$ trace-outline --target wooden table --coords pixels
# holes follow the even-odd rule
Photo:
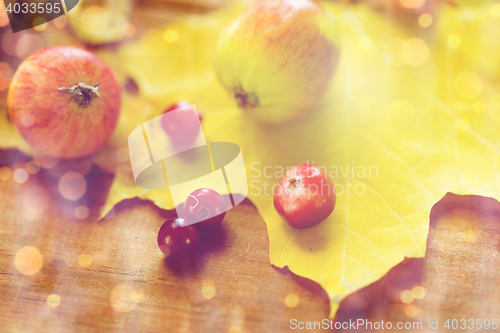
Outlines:
[[[58,180],[45,170],[31,176],[27,182],[20,184],[11,178],[0,183],[0,331],[19,332],[117,331],[124,332],[289,332],[291,318],[301,322],[320,321],[328,317],[329,306],[326,294],[317,284],[293,274],[286,269],[277,269],[270,265],[268,254],[269,245],[265,224],[253,205],[247,201],[228,212],[222,227],[202,232],[200,248],[193,257],[169,261],[162,259],[156,244],[157,232],[162,222],[173,213],[162,211],[149,202],[134,199],[123,202],[117,206],[112,217],[98,221],[99,209],[102,205],[112,177],[94,168],[88,176],[86,196],[76,202],[65,200],[58,191]],[[499,204],[494,200],[475,197],[450,197],[434,207],[426,258],[406,260],[377,282],[348,297],[342,304],[335,320],[344,321],[363,319],[398,322],[440,320],[441,326],[447,318],[493,318],[500,315],[499,260]],[[407,305],[401,301],[401,292],[417,285],[424,286],[426,296]],[[28,159],[15,152],[0,151],[0,165],[24,166]],[[22,253],[33,256],[34,246],[43,258],[41,268],[37,272],[37,260],[23,264]],[[90,216],[84,220],[76,219],[74,209],[82,203],[90,207]],[[32,193],[44,193],[50,202],[42,200]],[[28,214],[34,207],[43,212],[37,216]],[[28,273],[35,266],[33,275],[22,274],[20,270]],[[391,330],[411,333],[416,330]]]

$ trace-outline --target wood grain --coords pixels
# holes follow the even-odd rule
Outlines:
[[[44,172],[30,178],[27,183],[19,185],[12,179],[0,183],[0,294],[0,322],[8,331],[31,332],[83,331],[158,332],[228,332],[233,326],[233,332],[287,331],[289,318],[308,319],[323,319],[329,314],[326,295],[319,286],[286,271],[274,268],[269,264],[267,234],[264,223],[253,206],[248,201],[227,213],[222,227],[202,232],[200,250],[192,257],[169,262],[160,258],[156,243],[157,231],[164,220],[173,213],[161,211],[149,202],[130,200],[120,204],[112,218],[97,221],[98,210],[111,177],[93,172],[87,177],[89,185],[86,197],[75,204],[63,199],[57,192],[57,181]],[[23,202],[26,191],[34,186],[43,186],[49,190],[52,204],[48,212],[35,219],[26,218],[23,213],[26,209]],[[25,246],[35,246],[43,256],[43,268],[31,277],[21,274],[14,265],[16,253]],[[92,215],[86,220],[80,221],[70,215],[76,206],[85,202],[91,207]],[[212,280],[216,290],[215,298],[207,300],[201,294],[203,280]],[[296,294],[301,301],[297,307],[290,309],[284,305],[284,298],[289,294]],[[53,309],[48,306],[47,297],[52,294],[60,296],[60,305]],[[78,259],[82,254],[89,254],[93,262],[87,267],[79,266]],[[141,290],[145,296],[143,301],[134,304],[131,297],[132,290]]]

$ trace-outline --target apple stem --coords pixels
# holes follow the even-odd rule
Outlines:
[[[244,90],[243,89],[240,84],[239,84],[235,86],[233,90],[234,96],[237,102],[239,107],[243,109],[253,108],[259,106],[259,100],[257,96],[253,93],[248,93]]]
[[[93,99],[100,96],[98,92],[99,83],[94,86],[91,86],[81,82],[76,85],[72,87],[63,87],[58,89],[59,92],[69,94],[78,105],[82,108],[88,107]]]

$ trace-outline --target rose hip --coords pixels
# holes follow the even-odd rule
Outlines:
[[[184,218],[192,223],[201,222],[200,226],[214,226],[219,225],[224,218],[226,210],[226,204],[224,198],[217,192],[211,189],[205,188],[201,188],[191,193],[186,199],[184,206]]]
[[[173,218],[165,221],[158,232],[157,241],[160,249],[166,257],[176,256],[182,253],[189,253],[193,251],[197,248],[199,241],[199,235],[197,230],[191,226],[182,226],[185,222],[181,219],[177,218]]]
[[[194,141],[200,132],[200,125],[202,118],[202,112],[195,112],[195,110],[189,102],[185,101],[181,101],[169,107],[164,113],[165,114],[177,110],[175,113],[171,113],[171,116],[162,118],[162,126],[174,144],[181,145],[185,145]]]
[[[330,178],[321,170],[317,167],[311,164],[304,164],[289,169],[274,193],[274,205],[276,210],[289,225],[295,228],[308,228],[317,225],[331,214],[335,206],[336,200],[336,195],[334,189],[334,185]]]

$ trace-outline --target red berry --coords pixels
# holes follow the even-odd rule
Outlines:
[[[199,235],[196,229],[189,225],[182,227],[184,220],[177,218],[173,218],[165,221],[158,232],[157,240],[160,250],[164,253],[165,257],[168,257],[177,255],[195,250],[199,242]]]
[[[165,113],[184,107],[188,107],[192,105],[192,104],[186,101],[181,101],[176,104],[171,105],[170,107],[166,109],[163,113]],[[202,121],[203,117],[203,113],[201,110],[197,110],[199,120]]]
[[[162,124],[164,129],[175,144],[182,145],[188,144],[194,141],[200,132],[200,125],[202,118],[202,112],[196,112],[189,102],[185,101],[181,101],[167,108],[164,113],[165,114],[178,109],[183,108],[183,110],[180,110],[174,113],[170,116],[162,119]]]
[[[192,223],[201,222],[201,226],[214,226],[219,225],[224,218],[226,210],[226,204],[224,198],[217,192],[211,189],[206,188],[202,188],[191,193],[187,198],[184,205],[184,218]]]
[[[311,164],[304,164],[289,169],[274,193],[274,205],[276,210],[286,221],[291,226],[297,228],[308,228],[316,225],[328,217],[332,212],[335,206],[336,196],[334,189],[334,185],[330,178],[321,170],[317,167]]]

